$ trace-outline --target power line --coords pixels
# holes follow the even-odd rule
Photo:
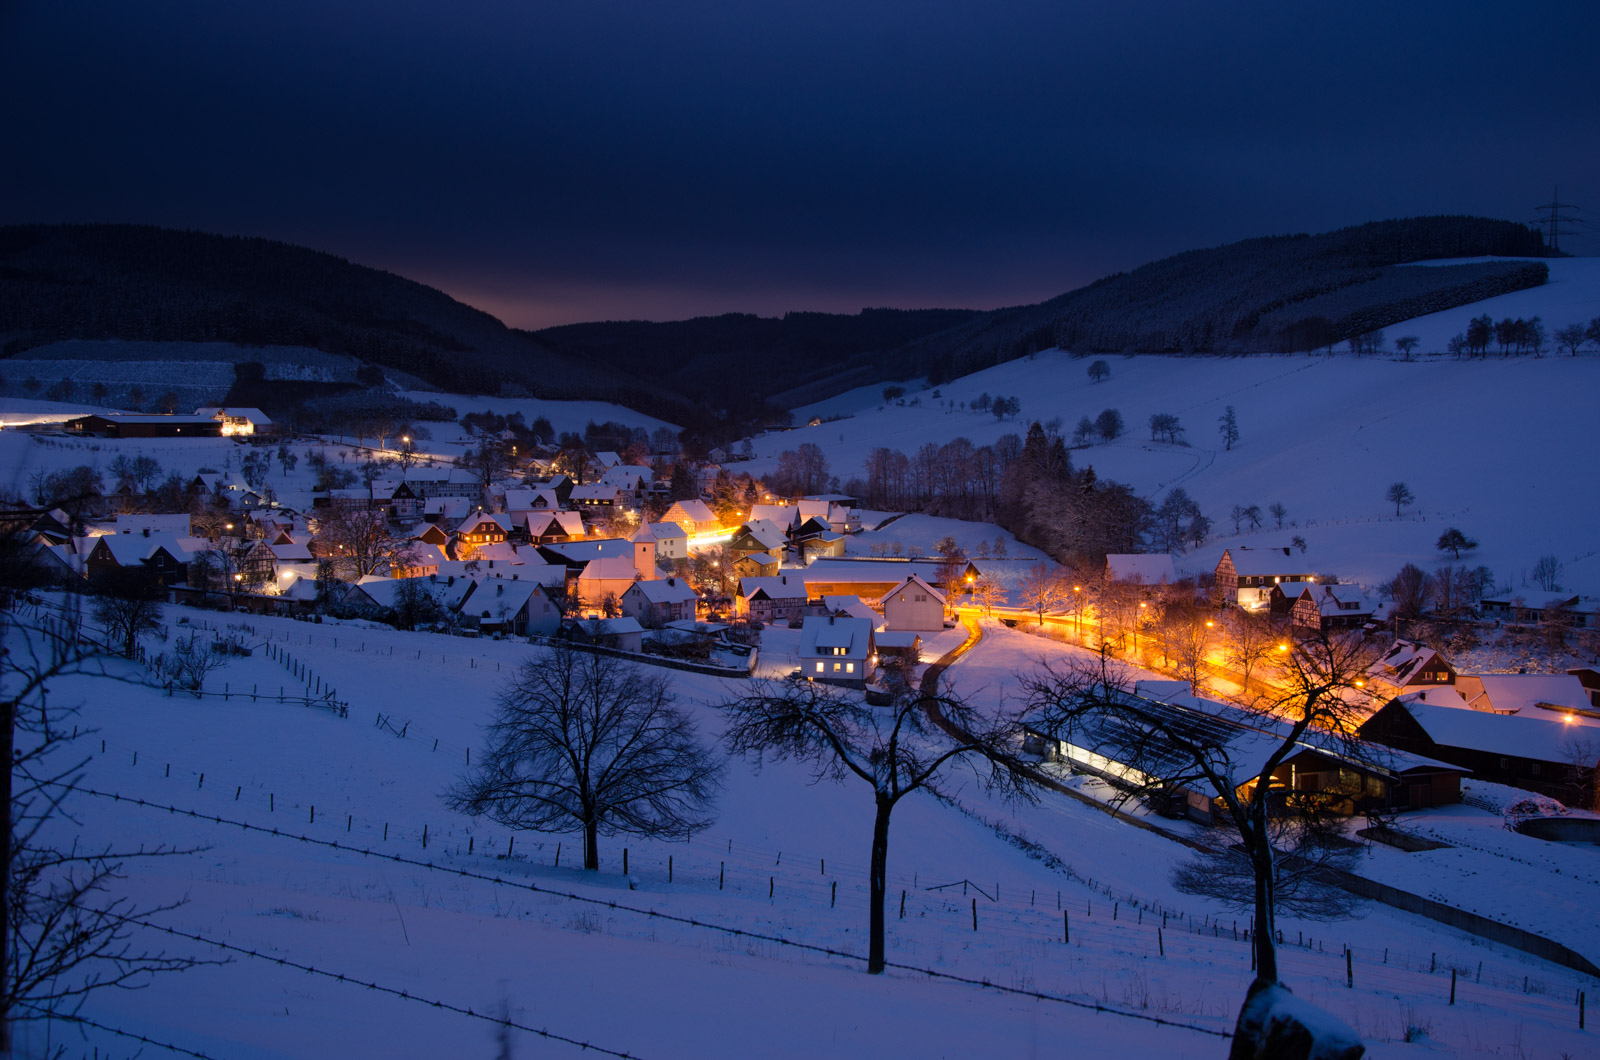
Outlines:
[[[1561,215],[1562,210],[1581,210],[1576,204],[1563,203],[1559,199],[1559,188],[1555,187],[1551,202],[1534,207],[1540,214],[1534,223],[1547,228],[1546,242],[1551,251],[1560,251],[1560,235],[1579,235],[1585,222],[1582,218]]]

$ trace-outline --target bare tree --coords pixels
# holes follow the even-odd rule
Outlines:
[[[1533,583],[1543,590],[1549,592],[1555,592],[1561,590],[1560,581],[1565,565],[1554,555],[1544,555],[1537,560],[1531,571],[1531,576]]]
[[[1372,657],[1357,638],[1340,639],[1324,635],[1303,641],[1280,655],[1271,699],[1256,711],[1221,708],[1216,715],[1180,709],[1129,692],[1126,679],[1113,672],[1103,657],[1098,665],[1039,668],[1021,681],[1030,716],[1052,735],[1092,749],[1124,767],[1117,779],[1123,800],[1165,797],[1176,791],[1199,790],[1214,796],[1229,840],[1201,868],[1179,872],[1177,881],[1209,896],[1253,909],[1256,975],[1241,1011],[1235,1042],[1239,1047],[1252,1001],[1260,991],[1278,985],[1275,919],[1279,909],[1336,916],[1342,899],[1317,883],[1316,873],[1298,871],[1308,860],[1326,866],[1339,860],[1341,847],[1318,822],[1329,813],[1331,798],[1355,800],[1358,793],[1295,793],[1286,807],[1282,784],[1273,779],[1291,756],[1309,745],[1345,761],[1361,763],[1372,753],[1354,737],[1369,703],[1360,684]],[[1301,812],[1303,820],[1289,827],[1277,819],[1280,811]],[[1250,884],[1244,888],[1208,882],[1231,874]]]
[[[1385,493],[1386,500],[1395,505],[1397,517],[1401,514],[1404,507],[1409,506],[1415,502],[1415,497],[1405,482],[1393,482]]]
[[[1394,340],[1395,347],[1402,355],[1402,360],[1410,361],[1412,352],[1420,343],[1420,338],[1416,336],[1401,336]]]
[[[80,777],[84,758],[71,756],[72,711],[55,706],[48,697],[51,681],[68,674],[114,677],[105,656],[84,645],[70,622],[26,624],[0,613],[0,754],[13,764],[0,774],[0,796],[10,810],[0,863],[0,1054],[11,1056],[17,1024],[72,1018],[90,995],[105,988],[138,988],[153,974],[217,963],[147,951],[133,942],[131,922],[178,907],[182,902],[145,908],[105,894],[127,860],[194,853],[161,846],[129,849],[52,846],[47,836],[67,813],[63,803]]]
[[[1258,667],[1270,660],[1282,641],[1265,617],[1234,608],[1229,611],[1225,622],[1224,657],[1228,665],[1240,674],[1242,691],[1246,699],[1250,698],[1250,682]]]
[[[869,875],[870,904],[868,973],[879,974],[885,967],[885,908],[889,831],[892,812],[906,796],[921,790],[941,797],[950,771],[961,762],[976,762],[985,785],[1015,798],[1029,798],[1028,776],[1013,754],[1018,730],[1013,720],[986,721],[954,695],[932,695],[902,685],[887,707],[868,706],[854,695],[819,683],[792,679],[779,683],[759,682],[751,694],[722,705],[729,721],[723,739],[732,752],[761,759],[794,760],[809,765],[815,779],[840,782],[852,777],[872,787],[875,808]],[[965,734],[964,741],[949,737],[936,723],[936,716]]]
[[[337,506],[317,522],[316,540],[319,554],[332,559],[338,571],[354,580],[389,569],[405,567],[414,556],[415,541],[399,534],[392,528],[386,514],[381,509],[356,506]]]
[[[1024,573],[1020,589],[1022,601],[1038,615],[1038,624],[1042,626],[1044,614],[1061,606],[1069,591],[1064,579],[1064,571],[1054,565],[1041,561],[1028,568]]]
[[[104,570],[93,579],[92,588],[98,595],[93,611],[95,619],[102,625],[108,638],[120,643],[124,657],[132,658],[137,654],[139,635],[160,629],[165,593],[152,571],[139,567],[118,567]]]
[[[495,716],[486,729],[486,748],[478,763],[446,794],[447,803],[464,813],[487,816],[507,827],[545,830],[581,829],[584,836],[584,868],[598,870],[600,835],[679,836],[710,824],[709,808],[720,787],[723,762],[700,744],[693,722],[676,707],[665,676],[613,658],[559,645],[523,665],[499,692]]]
[[[1095,360],[1088,367],[1087,373],[1093,383],[1097,383],[1101,382],[1110,376],[1111,372],[1110,368],[1106,361],[1102,360]]]
[[[1283,527],[1283,523],[1288,513],[1288,509],[1281,501],[1277,501],[1269,506],[1268,511],[1274,518],[1277,529],[1281,530]]]

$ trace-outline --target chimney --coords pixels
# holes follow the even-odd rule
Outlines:
[[[149,537],[151,532],[149,527],[145,527],[143,530],[143,536],[147,538]]]

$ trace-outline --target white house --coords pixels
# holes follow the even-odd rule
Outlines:
[[[944,626],[945,596],[918,575],[912,574],[882,598],[885,630],[933,632],[941,631]]]
[[[828,616],[812,616],[805,619],[802,628],[799,655],[801,673],[806,679],[859,688],[863,687],[872,674],[875,664],[874,632],[871,623],[865,619]]]
[[[622,595],[619,601],[622,613],[639,619],[642,624],[660,626],[671,622],[694,619],[698,597],[686,581],[680,578],[668,578],[634,582]]]

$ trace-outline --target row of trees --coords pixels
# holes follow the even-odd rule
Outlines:
[[[1495,344],[1502,356],[1530,354],[1541,356],[1550,338],[1540,317],[1536,316],[1529,319],[1507,317],[1497,322],[1488,313],[1471,319],[1465,331],[1451,338],[1446,351],[1458,357],[1485,357],[1491,344]],[[1600,316],[1585,323],[1573,323],[1559,329],[1552,335],[1559,349],[1575,357],[1584,345],[1590,343],[1600,347]]]

